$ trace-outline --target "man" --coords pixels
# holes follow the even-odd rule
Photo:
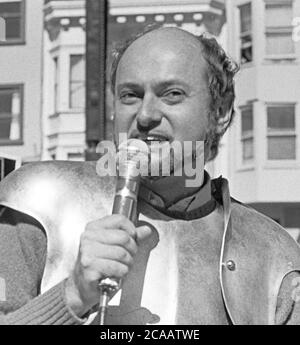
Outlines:
[[[121,215],[110,215],[114,191],[114,180],[108,177],[100,178],[96,175],[95,165],[88,163],[53,163],[49,162],[25,167],[10,175],[1,185],[0,194],[3,208],[0,249],[0,275],[5,283],[4,300],[0,301],[1,323],[83,324],[99,300],[98,281],[107,277],[122,279],[122,290],[113,297],[107,316],[107,324],[275,324],[300,323],[300,314],[297,299],[297,288],[300,266],[299,247],[280,226],[262,215],[230,199],[226,182],[222,178],[212,181],[205,172],[200,187],[185,187],[185,177],[174,176],[143,180],[138,203],[139,221],[137,226]],[[205,162],[215,158],[220,140],[233,118],[234,85],[233,80],[237,68],[214,39],[194,36],[177,28],[161,28],[145,33],[119,51],[115,58],[112,73],[112,88],[114,95],[115,125],[116,141],[119,133],[126,133],[128,137],[142,140],[149,145],[154,142],[162,145],[166,142],[204,141]]]

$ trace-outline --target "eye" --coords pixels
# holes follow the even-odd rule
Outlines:
[[[163,93],[162,98],[163,96],[164,101],[168,103],[169,104],[175,104],[179,103],[183,101],[186,95],[184,91],[180,89],[170,89]]]
[[[131,104],[135,103],[138,97],[136,93],[132,91],[125,91],[121,92],[119,97],[122,103],[125,104]]]

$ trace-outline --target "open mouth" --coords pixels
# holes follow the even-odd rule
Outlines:
[[[132,138],[137,139],[144,141],[147,145],[156,144],[161,144],[168,143],[170,142],[170,138],[166,136],[162,135],[157,135],[152,134],[154,135],[137,135]]]

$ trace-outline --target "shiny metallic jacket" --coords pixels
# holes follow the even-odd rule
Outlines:
[[[112,299],[109,316],[110,323],[141,324],[219,324],[231,322],[238,324],[274,324],[278,292],[283,279],[289,272],[300,271],[300,251],[298,245],[279,225],[253,210],[237,203],[231,203],[227,184],[225,180],[222,187],[223,195],[223,206],[219,204],[215,211],[203,218],[189,221],[173,219],[161,213],[145,202],[140,201],[139,223],[146,223],[153,229],[151,237],[141,244],[134,266],[124,282],[122,290]],[[113,177],[99,177],[96,172],[95,163],[85,162],[45,162],[26,165],[8,176],[0,184],[0,204],[34,217],[45,229],[47,236],[47,259],[41,289],[44,292],[69,275],[75,263],[79,246],[80,236],[88,222],[102,217],[111,213],[115,189],[115,182]]]

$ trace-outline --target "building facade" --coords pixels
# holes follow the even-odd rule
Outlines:
[[[231,192],[233,196],[249,204],[261,212],[266,214],[285,227],[297,233],[300,228],[300,128],[300,44],[299,33],[300,11],[300,2],[293,0],[226,0],[228,29],[228,50],[232,57],[241,63],[241,70],[237,78],[236,88],[237,96],[236,106],[237,116],[227,138],[226,154],[227,166],[227,175],[231,183]]]
[[[0,156],[13,156],[20,159],[24,162],[38,160],[41,158],[42,146],[42,132],[41,113],[42,95],[41,91],[42,83],[42,47],[43,25],[43,0],[0,0],[0,16],[5,24],[6,31],[2,41],[0,39],[0,95]]]
[[[44,77],[43,90],[44,98],[42,114],[43,114],[44,142],[42,159],[73,160],[83,160],[84,156],[85,140],[85,0],[70,1],[45,1],[44,12],[45,25],[43,54],[44,58],[43,73]]]

